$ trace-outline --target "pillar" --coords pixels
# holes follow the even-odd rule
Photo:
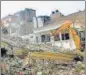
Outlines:
[[[62,35],[61,31],[59,34],[61,45],[61,49],[63,46],[62,37],[61,33]]]
[[[52,41],[50,42],[54,42],[54,36],[51,36],[50,40]]]

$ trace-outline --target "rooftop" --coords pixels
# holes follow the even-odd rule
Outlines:
[[[85,13],[85,9],[84,11],[80,11],[66,16],[63,16],[54,20],[47,21],[49,22],[45,24],[47,25],[44,25],[44,27],[36,28],[33,30],[40,30],[54,26],[55,26],[56,29],[56,25],[58,28],[60,24],[67,20],[76,21],[78,22],[76,23],[81,23],[79,24],[83,26],[85,21],[85,15],[84,17]]]

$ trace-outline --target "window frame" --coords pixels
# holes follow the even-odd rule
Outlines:
[[[60,41],[60,35],[58,34],[54,37],[54,41]],[[58,35],[58,40],[57,38]]]
[[[67,31],[66,33],[63,33],[61,34],[62,40],[69,40],[70,39],[70,35]],[[66,34],[68,34],[68,39],[66,35]]]

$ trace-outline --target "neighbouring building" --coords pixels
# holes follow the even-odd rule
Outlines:
[[[9,15],[3,18],[2,20],[3,28],[7,29],[8,33],[8,34],[15,35],[13,36],[17,35],[21,37],[24,36],[28,35],[32,33],[33,33],[33,27],[34,29],[33,22],[33,17],[36,17],[36,13],[35,10],[26,8],[27,9],[22,10],[24,11],[19,11],[19,12],[12,14],[14,15]]]
[[[17,29],[16,28],[18,24],[17,23],[17,17],[13,15],[9,15],[3,18],[2,19],[2,31],[7,30],[7,33],[10,34],[14,32],[16,32]]]
[[[27,22],[32,22],[33,21],[33,17],[36,17],[36,11],[35,10],[26,8],[26,9],[23,10],[13,14],[18,17],[20,19]]]
[[[5,32],[7,31],[3,28],[6,28],[9,34],[10,32],[11,36],[13,33],[14,37],[16,35],[22,38],[23,39],[28,39],[29,43],[34,44],[52,44],[54,46],[62,47],[66,49],[72,49],[70,50],[76,49],[76,46],[75,45],[72,37],[70,37],[69,33],[60,33],[56,35],[58,36],[54,37],[51,34],[51,30],[58,28],[67,20],[75,21],[74,22],[74,26],[76,30],[81,31],[82,29],[82,32],[84,28],[85,30],[85,18],[84,14],[85,16],[85,11],[81,11],[65,16],[60,12],[57,10],[52,12],[50,16],[43,15],[41,16],[36,17],[36,11],[32,9],[26,9],[28,8],[24,9],[26,10],[20,11],[12,15],[10,15],[2,19],[2,24],[3,24],[2,28],[4,31]],[[83,33],[79,33],[79,36],[82,36],[82,38],[80,38],[84,40],[85,33],[81,32]]]
[[[85,20],[85,16],[83,15],[85,15],[85,11],[81,11],[71,14],[67,16],[62,15],[59,11],[56,11],[52,13],[48,21],[49,22],[43,23],[42,19],[41,17],[39,21],[39,17],[34,20],[35,24],[34,22],[34,34],[35,36],[34,37],[36,41],[34,41],[34,43],[43,44],[48,43],[53,45],[54,46],[62,47],[66,49],[72,49],[70,50],[76,49],[76,46],[75,45],[72,36],[70,39],[69,33],[60,33],[55,37],[52,36],[50,31],[54,29],[58,28],[67,20],[75,21],[74,25],[77,30],[81,30],[85,28],[85,22],[84,24]],[[85,36],[85,33],[82,33],[83,36]],[[83,37],[82,37],[83,39],[85,38]]]

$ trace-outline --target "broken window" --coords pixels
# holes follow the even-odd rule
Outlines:
[[[60,39],[59,34],[58,34],[54,37],[54,41],[59,41]]]
[[[69,33],[66,33],[62,34],[62,40],[68,40],[69,38]]]
[[[69,33],[65,33],[65,40],[68,40],[69,38]]]
[[[3,57],[7,55],[7,50],[5,48],[1,48],[1,57]]]
[[[45,34],[47,35],[42,35],[41,37],[41,41],[44,42],[50,42],[50,35],[49,35]]]
[[[66,35],[62,34],[62,40],[65,40],[65,36]]]
[[[46,42],[50,42],[50,35],[46,35]]]
[[[41,41],[44,42],[45,42],[45,35],[41,35]]]
[[[3,28],[2,31],[3,34],[8,34],[8,32],[6,28]]]

